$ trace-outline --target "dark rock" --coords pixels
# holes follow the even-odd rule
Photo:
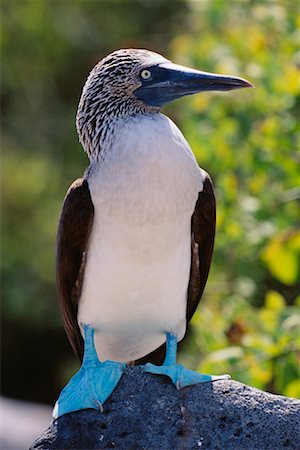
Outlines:
[[[109,449],[174,450],[178,449],[249,450],[277,450],[300,449],[300,401],[267,393],[230,380],[219,381],[197,385],[177,390],[168,378],[145,373],[138,367],[130,367],[126,372],[115,391],[105,403],[103,412],[90,409],[65,415],[53,422],[49,429],[32,444],[30,450],[74,449]]]

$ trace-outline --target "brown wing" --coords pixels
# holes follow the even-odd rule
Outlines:
[[[191,221],[191,264],[189,284],[188,288],[187,311],[187,324],[189,323],[198,305],[204,290],[210,269],[214,243],[216,215],[216,207],[213,186],[210,178],[207,173],[203,186],[203,190],[199,194]],[[161,347],[134,363],[139,364],[144,364],[147,362],[151,362],[155,364],[162,364],[165,354],[165,343]]]
[[[59,223],[57,237],[56,273],[58,297],[66,333],[76,355],[81,359],[83,355],[83,341],[77,321],[78,300],[80,295],[84,271],[86,251],[89,236],[92,225],[94,213],[94,209],[87,181],[83,179],[77,179],[70,187],[65,198]]]
[[[199,194],[194,213],[193,213],[191,226],[192,244],[190,279],[188,289],[187,312],[187,323],[190,321],[198,305],[204,290],[210,269],[214,243],[216,218],[216,206],[214,192],[212,182],[208,174],[204,181],[203,190]]]

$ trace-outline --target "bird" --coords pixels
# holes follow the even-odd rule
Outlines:
[[[203,293],[210,269],[215,235],[216,207],[213,185],[210,176],[198,164],[188,143],[175,123],[161,112],[163,106],[181,97],[207,91],[224,91],[252,87],[251,83],[243,78],[205,72],[176,64],[157,53],[144,49],[119,49],[104,57],[91,71],[83,88],[77,112],[76,125],[80,142],[89,159],[90,163],[83,176],[71,184],[64,200],[57,233],[57,291],[65,329],[73,350],[82,362],[81,368],[62,391],[53,411],[54,417],[85,408],[100,409],[117,385],[129,363],[139,364],[146,372],[168,376],[178,388],[198,383],[228,378],[228,375],[213,376],[197,373],[176,364],[177,344],[182,340]]]

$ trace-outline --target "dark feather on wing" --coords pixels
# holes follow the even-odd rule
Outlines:
[[[56,276],[58,297],[66,333],[74,351],[78,358],[82,359],[83,353],[83,341],[77,321],[78,302],[80,297],[83,278],[87,246],[94,215],[94,209],[87,181],[83,179],[77,179],[70,187],[65,198],[59,223],[57,237]]]

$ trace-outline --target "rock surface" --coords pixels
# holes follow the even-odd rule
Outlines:
[[[179,391],[171,383],[168,378],[145,373],[138,367],[129,367],[121,380],[117,388],[105,404],[103,412],[90,409],[65,415],[55,421],[31,446],[29,450],[84,449],[153,450],[200,449],[239,450],[277,450],[300,449],[300,401],[266,393],[231,380],[219,381],[192,386]]]

